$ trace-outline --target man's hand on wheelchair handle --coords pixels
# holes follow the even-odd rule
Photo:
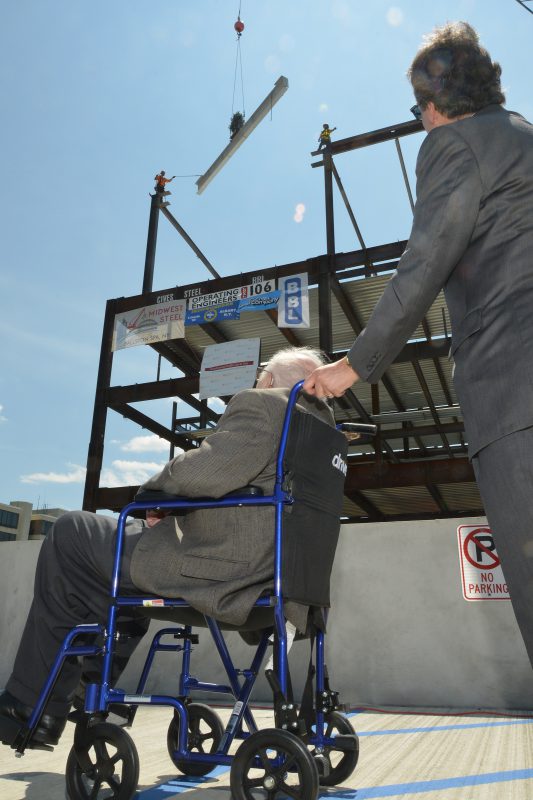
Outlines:
[[[359,375],[353,368],[348,361],[346,357],[336,362],[322,366],[314,370],[304,383],[303,387],[303,391],[319,398],[329,398],[343,396],[346,390],[359,380]]]

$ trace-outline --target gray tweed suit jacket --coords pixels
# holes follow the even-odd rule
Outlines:
[[[274,507],[196,509],[177,519],[184,536],[179,541],[174,517],[168,517],[144,532],[133,553],[130,570],[133,582],[141,590],[169,597],[182,597],[198,610],[225,622],[239,625],[244,623],[255,601],[265,588],[272,586],[274,555]],[[155,489],[192,498],[207,497],[217,498],[249,484],[258,485],[266,495],[273,491],[278,447],[289,393],[288,389],[253,390],[241,391],[230,400],[215,432],[206,438],[199,448],[181,454],[166,465],[162,472],[143,484],[142,489]],[[323,401],[301,396],[297,406],[300,411],[312,413],[330,425],[334,424],[332,412]]]
[[[533,425],[533,126],[522,117],[497,105],[490,105],[468,118],[431,130],[421,147],[417,164],[417,198],[412,233],[395,275],[389,282],[368,323],[347,356],[361,378],[375,383],[384,373],[443,287],[452,323],[452,354],[455,361],[454,383],[463,413],[471,458],[483,447],[510,433]]]

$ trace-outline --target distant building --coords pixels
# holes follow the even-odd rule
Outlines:
[[[0,503],[0,541],[19,541],[41,539],[45,537],[58,517],[62,515],[67,510],[58,508],[48,509],[34,509],[31,503],[24,501],[13,501],[9,504]]]

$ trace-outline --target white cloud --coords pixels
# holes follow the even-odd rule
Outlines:
[[[4,408],[3,405],[0,405],[0,423],[8,421],[7,420],[7,419],[2,413]]]
[[[404,19],[404,15],[403,11],[399,8],[393,6],[388,9],[386,16],[387,21],[390,25],[394,27],[398,27],[402,24]]]
[[[113,460],[111,468],[102,469],[100,481],[100,486],[113,487],[128,485],[135,485],[142,484],[151,477],[162,470],[166,463],[134,461],[122,460]]]
[[[298,203],[295,208],[295,212],[293,218],[296,223],[302,223],[306,209],[305,204],[301,203]]]
[[[318,108],[319,112],[324,113],[328,111],[329,109],[329,107],[327,103],[321,103]]]
[[[70,471],[65,473],[58,473],[52,472],[44,473],[33,473],[20,476],[21,482],[30,484],[43,483],[69,484],[72,483],[83,483],[85,480],[86,468],[79,465],[73,464],[69,464]]]
[[[161,471],[167,462],[127,460],[118,459],[113,461],[111,467],[107,467],[102,470],[100,481],[100,486],[114,487],[126,485],[137,485],[144,482],[154,475]],[[60,484],[81,483],[85,482],[86,468],[75,464],[68,464],[69,471],[64,473],[47,472],[27,474],[20,477],[21,482],[30,484],[43,483],[53,483]]]
[[[120,449],[125,452],[139,453],[150,452],[168,452],[170,447],[169,442],[154,434],[151,435],[137,436],[122,444]]]

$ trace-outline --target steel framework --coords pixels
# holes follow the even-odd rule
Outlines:
[[[319,346],[332,360],[342,356],[362,329],[405,247],[405,240],[367,248],[334,161],[340,154],[386,142],[394,141],[411,206],[413,201],[399,139],[423,130],[420,122],[415,120],[332,142],[324,151],[314,151],[312,167],[324,169],[326,252],[310,259],[222,278],[168,210],[166,198],[152,196],[142,294],[107,301],[84,495],[84,509],[119,509],[130,501],[137,487],[100,487],[107,413],[109,408],[168,441],[170,446],[188,449],[198,446],[198,429],[215,424],[218,416],[204,401],[197,400],[201,355],[206,345],[251,336],[261,337],[263,362],[283,344]],[[453,390],[444,300],[441,295],[378,385],[359,384],[335,405],[338,421],[377,421],[380,430],[375,445],[351,447],[346,485],[345,520],[350,521],[417,519],[483,514],[482,506],[468,458],[461,413]],[[237,287],[258,279],[276,279],[306,272],[310,288],[311,325],[309,329],[277,328],[277,311],[259,311],[246,315],[248,320],[188,326],[186,338],[148,345],[183,374],[179,378],[153,381],[125,386],[111,386],[113,328],[116,314],[154,304],[162,297],[183,298],[193,293],[208,293]],[[185,239],[213,277],[203,282],[156,291],[152,288],[158,219],[161,212]],[[175,396],[186,402],[194,415],[180,421],[175,414],[168,428],[135,408],[132,403]],[[336,185],[361,247],[351,252],[335,252],[334,190]]]

